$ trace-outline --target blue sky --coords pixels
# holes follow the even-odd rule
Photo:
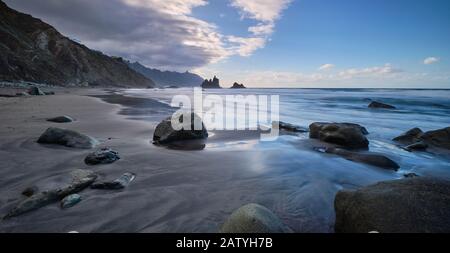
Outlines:
[[[12,7],[40,18],[53,25],[64,34],[81,42],[92,48],[140,62],[150,67],[182,71],[191,70],[207,78],[217,75],[226,87],[237,80],[251,87],[401,87],[424,88],[450,88],[450,1],[442,0],[234,0],[101,0],[94,1],[80,0],[52,1],[48,0],[5,0]]]

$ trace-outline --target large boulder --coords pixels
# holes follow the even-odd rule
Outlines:
[[[348,160],[356,162],[363,163],[382,168],[392,170],[397,170],[401,167],[397,163],[392,160],[384,155],[372,152],[354,152],[338,148],[326,148],[325,151],[327,153],[338,155]]]
[[[377,231],[383,233],[450,233],[450,181],[433,178],[419,177],[414,177],[398,180],[381,182],[353,191],[344,190],[337,193],[334,201],[336,214],[335,232],[354,233],[366,233],[370,231]]]
[[[275,214],[265,207],[258,204],[251,203],[243,206],[236,210],[231,215],[221,227],[220,232],[225,233],[285,233],[292,232],[291,229],[281,222],[281,221]]]
[[[419,147],[419,148],[423,149],[429,146],[428,145],[440,148],[450,149],[450,127],[440,129],[431,131],[423,132],[420,128],[415,128],[411,129],[397,137],[393,138],[393,140],[407,145],[418,144],[411,147],[415,148]]]
[[[69,147],[87,149],[94,148],[98,143],[98,141],[91,137],[77,132],[72,130],[51,127],[46,130],[40,137],[37,142],[43,144],[52,144],[63,145]]]
[[[184,128],[180,130],[175,130],[172,126],[171,121],[171,117],[167,118],[157,125],[154,132],[153,138],[154,144],[164,144],[169,143],[174,141],[178,141],[198,139],[203,139],[208,137],[208,133],[200,117],[194,113],[188,113],[191,118],[191,122],[187,129]],[[180,114],[178,117],[180,123],[183,123],[183,115],[185,114]],[[201,125],[201,129],[196,131],[195,127],[195,122],[197,122],[197,125]]]
[[[310,134],[310,138],[318,139],[322,141],[334,144],[348,148],[368,148],[369,142],[365,136],[368,132],[365,128],[357,124],[349,123],[334,123],[314,122],[309,126]]]
[[[396,109],[396,107],[388,104],[383,103],[376,101],[372,101],[368,106],[369,108],[380,109],[378,108],[385,109]]]

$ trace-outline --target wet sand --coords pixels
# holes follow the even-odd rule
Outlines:
[[[259,142],[259,132],[212,131],[203,149],[195,150],[179,150],[156,146],[151,143],[154,127],[173,109],[152,100],[139,100],[113,95],[101,90],[62,90],[55,95],[19,98],[0,98],[1,113],[0,146],[0,215],[4,215],[23,198],[20,193],[27,187],[35,185],[42,190],[54,188],[64,183],[70,172],[76,169],[91,169],[100,175],[99,180],[115,179],[125,172],[134,172],[137,176],[128,188],[117,191],[87,189],[81,192],[84,200],[72,208],[62,210],[56,203],[17,217],[0,222],[0,232],[66,232],[75,230],[81,232],[216,232],[231,212],[243,205],[254,202],[268,207],[296,232],[332,232],[334,221],[333,201],[336,192],[343,188],[354,188],[379,181],[402,177],[399,173],[379,169],[330,156],[324,159],[323,155],[312,150],[313,142],[304,136],[281,136],[277,143]],[[82,160],[91,151],[39,144],[35,140],[50,126],[72,129],[92,136],[101,141],[100,147],[109,147],[118,151],[121,157],[119,161],[109,165],[87,166]],[[44,119],[61,115],[68,115],[76,119],[74,123],[62,124],[48,122]],[[137,102],[143,104],[140,112],[132,111]],[[145,120],[136,120],[144,113],[148,114]]]

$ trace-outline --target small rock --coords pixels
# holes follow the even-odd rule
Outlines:
[[[51,127],[46,130],[40,137],[37,142],[43,144],[54,144],[63,145],[69,147],[87,149],[94,148],[98,143],[98,141],[91,137],[77,132],[72,130]]]
[[[398,164],[385,156],[381,154],[370,152],[358,153],[360,152],[354,152],[338,148],[325,148],[325,153],[329,153],[338,155],[346,159],[351,161],[363,163],[382,168],[387,169],[393,170],[397,170],[401,167]]]
[[[103,149],[94,152],[88,155],[84,160],[86,164],[90,165],[105,164],[109,164],[114,162],[120,159],[118,152],[110,149],[108,148],[101,148]]]
[[[39,191],[38,187],[36,186],[32,186],[30,187],[29,187],[23,190],[21,194],[27,197],[30,197]]]
[[[421,150],[422,151],[427,149],[428,148],[428,144],[427,144],[422,141],[420,141],[409,145],[404,148],[406,150],[410,152],[417,150]]]
[[[336,211],[335,232],[346,233],[367,233],[367,231],[378,231],[382,233],[450,233],[450,181],[434,178],[418,177],[381,182],[353,191],[344,190],[337,193],[334,201]]]
[[[179,141],[197,139],[203,139],[208,137],[208,133],[200,117],[194,113],[190,113],[191,119],[189,129],[173,130],[171,122],[171,117],[167,118],[157,125],[154,132],[153,140],[155,144],[164,144],[169,143],[175,141]],[[201,129],[195,131],[195,121],[200,127],[201,125]],[[182,123],[183,121],[183,113],[179,117],[179,122]]]
[[[61,200],[61,208],[65,209],[73,206],[80,202],[82,199],[82,197],[78,194],[72,194],[67,196]]]
[[[65,115],[64,116],[60,116],[52,118],[47,119],[47,121],[51,122],[60,123],[67,123],[72,122],[75,120],[70,117]]]
[[[135,178],[135,174],[127,172],[117,179],[111,182],[101,182],[93,184],[91,186],[92,189],[106,189],[111,190],[122,189],[128,186]]]
[[[220,230],[221,233],[285,233],[292,232],[291,229],[281,222],[281,221],[275,214],[265,207],[258,204],[251,203],[243,206],[233,212],[227,220],[222,226]]]
[[[45,93],[41,91],[38,87],[34,86],[32,87],[30,87],[28,91],[28,94],[35,96],[41,95],[45,95]]]
[[[46,95],[55,95],[55,92],[53,91],[47,91],[43,93]]]
[[[391,105],[375,101],[371,102],[368,106],[370,108],[374,108],[391,109],[396,109],[396,107]]]
[[[278,125],[280,130],[283,130],[293,132],[308,132],[309,130],[300,126],[295,125],[288,123],[280,121],[275,121],[271,124],[274,125]]]
[[[316,122],[309,125],[310,134],[310,138],[318,139],[322,141],[339,145],[344,147],[351,148],[368,148],[369,142],[365,136],[369,132],[365,128],[357,124],[349,123],[330,123]]]
[[[406,178],[411,178],[418,177],[420,176],[415,173],[407,173],[403,175],[405,179]]]

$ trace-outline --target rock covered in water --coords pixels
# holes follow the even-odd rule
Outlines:
[[[391,109],[396,109],[396,107],[388,104],[382,103],[377,101],[373,101],[367,106],[370,108],[374,108]]]
[[[36,186],[30,186],[32,187],[27,187],[27,188],[23,190],[21,194],[27,197],[30,197],[39,191],[38,187]]]
[[[39,88],[35,86],[31,87],[28,90],[28,94],[31,95],[36,96],[41,95],[45,95],[45,93]]]
[[[97,176],[90,171],[85,171],[79,170],[73,173],[72,172],[73,179],[71,183],[64,187],[41,192],[33,195],[26,199],[21,202],[10,211],[3,219],[6,219],[20,215],[27,212],[35,210],[60,200],[67,196],[81,191],[90,185],[96,180]],[[84,176],[86,177],[79,177]]]
[[[346,159],[356,162],[364,163],[370,165],[386,169],[394,170],[398,170],[400,167],[398,164],[389,158],[381,154],[370,152],[366,152],[362,153],[358,152],[354,152],[343,149],[337,148],[325,148],[325,153],[329,153],[333,154],[338,155]]]
[[[349,148],[368,148],[369,141],[367,139],[364,135],[368,134],[368,131],[363,127],[357,124],[351,123],[334,123],[314,122],[309,126],[310,134],[310,138],[318,139],[322,141],[330,143]]]
[[[420,141],[409,145],[403,148],[406,150],[411,152],[417,150],[422,151],[427,149],[428,148],[428,144],[424,143],[426,142]]]
[[[278,125],[280,130],[283,130],[291,132],[308,132],[308,129],[305,128],[297,125],[295,125],[281,121],[275,121],[271,124],[274,125]]]
[[[106,189],[111,190],[122,189],[126,187],[134,180],[136,175],[133,173],[126,172],[122,176],[111,182],[101,182],[90,185],[92,189]]]
[[[157,125],[154,132],[153,138],[154,144],[162,144],[169,143],[174,141],[178,141],[198,139],[203,139],[208,137],[208,133],[200,117],[194,113],[186,113],[191,116],[191,121],[188,129],[174,130],[171,123],[171,117],[167,118]],[[178,117],[180,123],[183,123],[184,114],[180,114]],[[198,131],[195,127],[197,125],[202,127]]]
[[[77,132],[72,130],[58,128],[50,127],[41,135],[37,142],[43,144],[54,144],[61,145],[69,147],[87,149],[94,148],[98,143],[98,141],[91,137]]]
[[[52,118],[47,119],[47,121],[51,122],[60,123],[69,123],[74,121],[74,119],[68,116],[64,115],[62,116],[60,116]]]
[[[404,174],[403,175],[404,178],[409,178],[418,177],[420,176],[415,173],[411,173],[413,172]]]
[[[222,226],[219,232],[226,233],[283,233],[292,232],[291,229],[284,224],[282,222],[274,213],[265,207],[258,204],[251,203],[243,206],[233,212],[230,216]]]
[[[81,195],[77,194],[72,194],[65,197],[61,200],[61,208],[65,209],[68,208],[72,207],[80,202],[82,199]]]
[[[120,159],[119,153],[109,148],[103,148],[99,150],[89,154],[84,160],[86,164],[90,165],[105,164],[109,164],[114,162]]]
[[[335,198],[335,206],[336,216],[335,231],[347,233],[366,233],[374,230],[383,233],[450,233],[450,181],[435,178],[417,177],[381,182],[353,191],[344,190],[338,192]]]

